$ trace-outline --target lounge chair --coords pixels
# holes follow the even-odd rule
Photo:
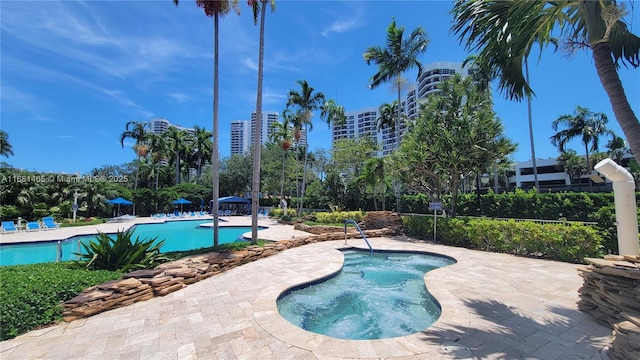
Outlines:
[[[42,222],[43,223],[42,228],[46,230],[53,229],[57,229],[60,227],[59,224],[54,221],[53,217],[43,217]]]
[[[4,221],[1,223],[2,233],[9,233],[18,232],[18,230],[16,227],[14,222],[12,221]]]
[[[34,222],[28,222],[26,225],[26,229],[24,229],[28,232],[34,231],[38,231],[41,229],[40,224],[36,221],[32,221]]]

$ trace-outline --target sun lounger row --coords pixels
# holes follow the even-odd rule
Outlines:
[[[209,215],[208,213],[202,211],[198,212],[182,212],[176,211],[173,213],[166,214],[162,213],[156,214],[151,214],[152,219],[153,218],[158,218],[162,219],[166,218],[170,219],[172,218],[176,218],[203,217]]]
[[[60,226],[60,224],[55,222],[54,217],[44,217],[41,222],[35,221],[27,222],[24,230],[28,232],[34,231],[45,230],[58,229]],[[14,233],[20,231],[20,230],[13,221],[3,221],[1,224],[1,229],[0,229],[2,233]]]

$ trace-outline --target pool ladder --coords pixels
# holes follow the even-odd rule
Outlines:
[[[368,246],[372,254],[373,250],[372,247],[367,238],[355,220],[351,219],[347,219],[344,224],[345,240],[345,246],[347,243],[347,224],[350,223],[354,224],[356,228]]]

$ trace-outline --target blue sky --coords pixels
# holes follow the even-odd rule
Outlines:
[[[30,170],[85,174],[94,167],[131,161],[134,157],[130,142],[121,147],[119,137],[129,120],[145,121],[153,117],[163,117],[175,124],[190,127],[197,124],[211,130],[212,114],[213,23],[193,1],[181,1],[177,8],[171,0],[153,1],[4,1],[0,2],[1,29],[0,127],[8,133],[15,155],[3,160],[15,167]],[[370,91],[366,84],[377,68],[365,64],[362,54],[369,45],[384,45],[387,27],[393,17],[409,31],[420,25],[426,30],[431,43],[420,59],[425,64],[438,61],[463,61],[467,54],[449,31],[451,1],[286,1],[280,0],[275,11],[266,15],[264,110],[282,112],[289,89],[298,89],[297,80],[303,80],[350,110],[380,105],[396,98],[389,85]],[[533,101],[535,146],[537,158],[557,157],[558,153],[549,142],[552,121],[563,114],[573,113],[577,105],[607,114],[611,130],[622,135],[596,73],[590,52],[579,52],[570,57],[548,50],[538,62],[537,55],[530,60],[530,74],[537,97]],[[220,150],[223,157],[229,156],[229,121],[249,118],[256,102],[258,31],[245,0],[240,2],[242,15],[231,13],[220,22]],[[507,136],[519,145],[513,161],[525,161],[531,159],[526,103],[511,102],[496,94],[495,109],[505,125]],[[640,70],[621,68],[619,73],[634,111],[640,113]],[[310,138],[310,148],[331,148],[330,132],[316,115]],[[634,33],[639,34],[640,16],[637,10],[628,19]],[[581,152],[580,143],[571,143],[571,147]],[[414,83],[416,73],[406,75]]]

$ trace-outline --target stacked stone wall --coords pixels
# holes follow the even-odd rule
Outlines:
[[[65,321],[70,321],[141,301],[145,301],[158,296],[163,296],[175,291],[179,290],[188,285],[241,265],[272,255],[290,248],[318,242],[345,239],[345,233],[334,232],[268,243],[262,247],[256,246],[250,246],[242,250],[220,253],[209,253],[189,256],[175,261],[162,264],[154,269],[140,270],[125,274],[121,279],[110,281],[87,289],[79,295],[63,303],[63,316]],[[390,228],[364,231],[365,235],[369,238],[381,237],[395,234]],[[358,233],[348,232],[347,238],[361,237]]]
[[[588,313],[612,327],[613,335],[612,341],[608,355],[612,360],[640,359],[640,256],[607,256],[603,259],[586,259],[590,265],[584,269],[580,269],[580,275],[584,278],[584,283],[580,290],[579,309]]]

